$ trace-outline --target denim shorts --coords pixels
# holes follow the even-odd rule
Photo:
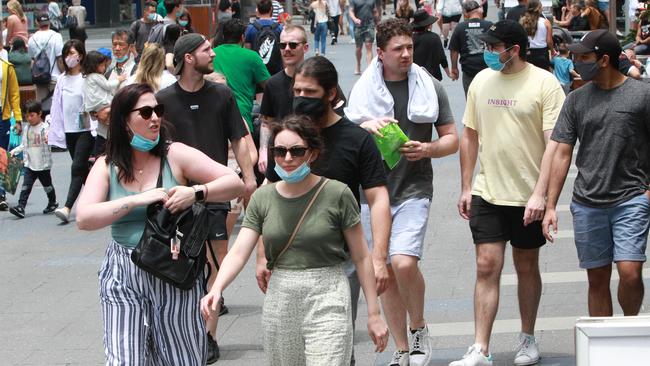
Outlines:
[[[404,255],[416,257],[420,260],[423,254],[423,246],[428,220],[431,199],[427,198],[412,198],[391,206],[392,225],[390,234],[387,263],[390,263],[390,257],[394,255]],[[365,236],[368,242],[371,252],[373,247],[370,220],[370,212],[368,204],[362,204],[361,211],[361,221]]]
[[[598,5],[597,3],[599,9],[604,12],[609,10],[609,1],[598,1]]]
[[[581,268],[590,269],[601,267],[613,262],[626,261],[634,261],[645,262],[646,258],[645,253],[650,222],[650,200],[643,194],[616,206],[608,208],[596,208],[585,206],[572,200],[570,207],[573,219],[575,242]]]

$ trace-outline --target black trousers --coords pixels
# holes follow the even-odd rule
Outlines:
[[[330,17],[332,18],[332,20],[333,24],[330,30],[333,39],[337,39],[339,34],[339,22],[340,14],[338,15]]]
[[[19,198],[19,206],[24,208],[26,204],[35,182],[38,179],[42,185],[47,195],[49,203],[56,203],[56,196],[51,177],[50,170],[36,171],[26,168],[24,170],[23,184]]]
[[[65,206],[71,209],[76,201],[87,176],[89,172],[89,167],[88,160],[92,153],[94,148],[94,138],[89,131],[74,133],[66,133],[66,140],[67,148],[72,159],[71,172],[71,179]]]

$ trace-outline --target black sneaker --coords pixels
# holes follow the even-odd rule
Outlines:
[[[7,211],[9,207],[6,201],[6,200],[5,196],[0,196],[0,211]]]
[[[229,313],[229,309],[228,308],[225,304],[224,299],[225,298],[221,297],[220,304],[220,309],[219,316],[221,316]]]
[[[57,202],[52,202],[54,203],[48,203],[48,205],[43,209],[42,213],[44,214],[48,214],[54,212],[58,207],[59,206]]]
[[[216,363],[220,356],[220,351],[217,342],[213,338],[210,333],[211,332],[207,332],[207,360],[206,364],[211,364]]]
[[[14,206],[9,209],[10,213],[11,213],[21,219],[25,217],[25,212],[23,207],[21,206]]]

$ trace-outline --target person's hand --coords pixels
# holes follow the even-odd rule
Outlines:
[[[222,294],[221,291],[216,291],[211,290],[208,294],[201,299],[200,304],[200,309],[203,317],[206,321],[212,319],[214,314],[218,314],[220,310]]]
[[[359,125],[363,128],[372,134],[376,135],[380,137],[383,137],[379,130],[384,127],[390,123],[397,123],[397,121],[391,118],[380,118],[376,119],[370,120],[364,122]]]
[[[456,68],[452,68],[450,72],[450,78],[454,81],[459,79],[459,70]]]
[[[368,333],[373,342],[375,346],[375,352],[383,352],[387,346],[388,340],[388,328],[385,322],[378,313],[373,315],[369,315],[367,325],[368,329]]]
[[[125,81],[127,78],[127,77],[126,73],[123,73],[117,76],[119,77],[117,78],[120,83]]]
[[[357,25],[361,25],[361,23],[362,23],[360,19],[355,17],[353,20],[354,24]]]
[[[470,219],[471,209],[471,204],[472,198],[471,191],[467,190],[469,191],[462,191],[457,205],[460,216],[464,219],[468,220]]]
[[[14,133],[17,135],[21,135],[22,131],[22,123],[20,121],[16,121],[16,123],[14,125]]]
[[[416,161],[420,160],[424,158],[428,158],[428,153],[427,144],[417,141],[412,140],[405,143],[398,151],[409,161]]]
[[[242,197],[240,197],[240,201],[242,201],[243,199],[244,206],[247,207],[250,200],[250,198],[257,188],[257,183],[255,179],[256,178],[252,178],[248,180],[244,179],[245,188],[244,193]]]
[[[96,112],[96,119],[101,123],[105,125],[109,125],[110,121],[110,107],[106,107]]]
[[[175,186],[170,189],[168,193],[169,197],[165,203],[165,207],[171,211],[172,213],[176,213],[184,210],[192,205],[195,201],[195,192],[194,188],[185,186]]]
[[[557,219],[557,215],[555,209],[547,208],[545,212],[544,217],[542,221],[542,228],[544,237],[553,244],[554,240],[553,234],[555,234],[556,236],[558,230]],[[554,233],[551,235],[551,231]]]
[[[546,204],[544,196],[533,194],[529,199],[526,206],[523,218],[524,227],[535,221],[541,221],[544,217],[544,213]]]
[[[260,148],[258,152],[258,168],[259,172],[264,174],[266,172],[268,160],[268,152],[267,148]]]
[[[267,260],[263,257],[257,259],[256,266],[256,275],[255,275],[257,282],[258,286],[265,295],[266,293],[271,276],[272,272],[266,268]]]
[[[164,188],[155,188],[132,196],[132,204],[136,206],[145,206],[153,203],[160,202],[165,203],[168,199],[168,195]]]
[[[388,286],[388,280],[389,276],[385,260],[375,260],[373,257],[373,264],[376,281],[376,291],[378,296],[382,294],[386,290]]]

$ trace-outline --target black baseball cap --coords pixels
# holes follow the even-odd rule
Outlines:
[[[469,13],[477,9],[482,6],[476,1],[474,0],[467,0],[462,3],[463,12],[464,11],[465,13]]]
[[[567,47],[573,54],[581,54],[594,52],[599,55],[607,54],[611,57],[617,57],[623,51],[618,40],[614,34],[605,29],[598,29],[590,32],[583,36],[578,43],[569,44]]]
[[[494,24],[484,33],[477,35],[479,39],[489,44],[502,43],[513,45],[519,45],[524,51],[527,47],[528,41],[528,36],[525,30],[521,24],[512,20],[503,20]]]
[[[425,9],[418,9],[413,16],[413,22],[410,24],[412,28],[423,28],[436,22],[438,18],[429,14]]]
[[[205,43],[206,39],[203,35],[196,33],[190,33],[180,37],[176,42],[174,46],[173,55],[173,63],[175,67],[174,71],[177,76],[181,72],[184,62],[184,58],[185,54],[190,53],[194,51],[200,46]]]
[[[42,25],[47,24],[49,24],[50,20],[48,13],[41,13],[37,15],[36,19],[37,23]]]

